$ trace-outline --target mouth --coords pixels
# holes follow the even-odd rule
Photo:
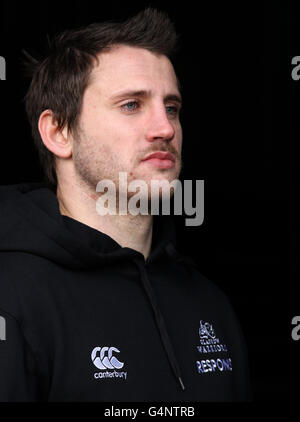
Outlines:
[[[152,153],[145,157],[142,161],[144,163],[149,164],[155,167],[167,169],[175,166],[175,159],[173,154],[169,152],[157,151],[159,152]]]

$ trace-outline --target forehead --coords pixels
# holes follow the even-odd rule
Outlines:
[[[102,52],[98,55],[99,63],[94,68],[91,73],[89,86],[93,89],[99,88],[103,93],[108,95],[115,91],[126,88],[133,88],[137,87],[145,89],[154,89],[165,94],[171,92],[175,94],[179,93],[175,71],[169,59],[165,55],[153,53],[142,48],[119,45],[106,52]]]

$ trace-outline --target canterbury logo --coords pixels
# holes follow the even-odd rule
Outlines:
[[[119,361],[114,355],[113,357],[113,352],[120,353],[120,352],[117,348],[113,347],[95,347],[92,352],[91,354],[91,358],[93,362],[96,367],[103,370],[106,369],[121,369],[124,365],[124,363]]]

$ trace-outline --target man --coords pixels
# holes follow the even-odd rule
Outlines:
[[[97,189],[99,180],[108,179],[116,186],[116,193],[120,192],[119,173],[126,172],[129,182],[142,179],[148,187],[153,180],[172,182],[180,175],[182,132],[179,116],[182,99],[171,60],[176,47],[176,33],[166,14],[147,9],[125,22],[96,24],[58,35],[50,47],[49,55],[43,60],[34,62],[32,81],[25,99],[28,116],[47,179],[47,184],[28,184],[2,187],[1,199],[0,294],[0,313],[5,322],[6,338],[0,342],[0,400],[5,401],[214,401],[248,400],[249,386],[245,345],[238,322],[228,301],[219,289],[203,277],[192,263],[175,249],[175,234],[171,218],[146,214],[118,213],[120,204],[117,199],[116,213],[98,214],[97,204],[102,192]],[[147,193],[147,200],[152,200],[151,193]],[[134,195],[128,191],[128,201]]]

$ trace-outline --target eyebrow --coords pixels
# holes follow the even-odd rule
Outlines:
[[[115,94],[111,97],[112,100],[123,99],[121,98],[130,97],[139,97],[143,98],[150,97],[151,95],[151,91],[143,90],[125,90],[127,91],[122,91]],[[182,104],[182,99],[180,95],[176,94],[167,94],[164,98],[165,101],[175,101],[179,103],[180,104]]]

